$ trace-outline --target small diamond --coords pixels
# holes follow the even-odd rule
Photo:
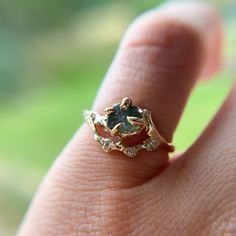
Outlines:
[[[150,139],[146,141],[146,146],[147,150],[151,151],[156,149],[160,144],[160,141],[155,139]]]
[[[103,142],[102,147],[104,151],[109,151],[111,148],[112,144],[111,140],[107,139],[103,139]]]
[[[134,157],[137,153],[137,150],[133,147],[129,147],[125,149],[125,154],[130,157]]]
[[[96,134],[94,134],[94,138],[99,144],[103,145],[104,141],[104,139]]]

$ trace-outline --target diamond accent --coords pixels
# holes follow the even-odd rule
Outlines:
[[[150,151],[154,150],[160,145],[160,141],[156,139],[149,139],[145,141],[145,146],[148,151]]]
[[[136,156],[137,152],[136,148],[134,147],[129,147],[127,148],[126,148],[124,152],[125,152],[125,153],[128,157],[132,157]]]
[[[104,138],[102,147],[104,151],[110,151],[112,146],[112,141],[109,139],[105,139]]]

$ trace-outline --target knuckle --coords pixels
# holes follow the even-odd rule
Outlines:
[[[166,17],[157,14],[153,15],[146,14],[134,21],[128,30],[121,44],[121,48],[125,49],[126,53],[137,55],[137,54],[142,53],[143,60],[145,60],[149,63],[159,64],[164,67],[187,67],[191,64],[195,65],[202,60],[204,52],[204,47],[203,38],[199,30],[190,24],[178,19]]]

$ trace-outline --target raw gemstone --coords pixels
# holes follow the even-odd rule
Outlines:
[[[116,125],[120,123],[121,124],[120,128],[120,132],[124,133],[125,134],[131,134],[136,132],[140,130],[140,126],[130,124],[128,120],[127,121],[127,116],[133,117],[142,118],[142,114],[136,106],[131,106],[129,107],[125,110],[120,108],[120,104],[117,104],[113,106],[114,112],[108,115],[107,125],[109,129],[113,129]]]

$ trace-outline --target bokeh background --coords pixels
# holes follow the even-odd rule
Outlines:
[[[63,147],[82,123],[82,110],[90,107],[97,90],[117,47],[122,35],[127,27],[134,18],[145,10],[157,6],[161,1],[155,0],[134,0],[130,1],[116,0],[68,0],[54,1],[42,0],[38,1],[24,0],[0,0],[0,7],[0,236],[13,235],[19,225],[37,187],[50,166]],[[212,1],[222,14],[225,22],[224,59],[222,71],[214,75],[215,79],[199,82],[194,91],[175,136],[174,141],[178,150],[182,150],[190,145],[206,125],[222,102],[228,91],[232,81],[235,64],[233,57],[236,43],[235,36],[235,3],[226,0]]]

